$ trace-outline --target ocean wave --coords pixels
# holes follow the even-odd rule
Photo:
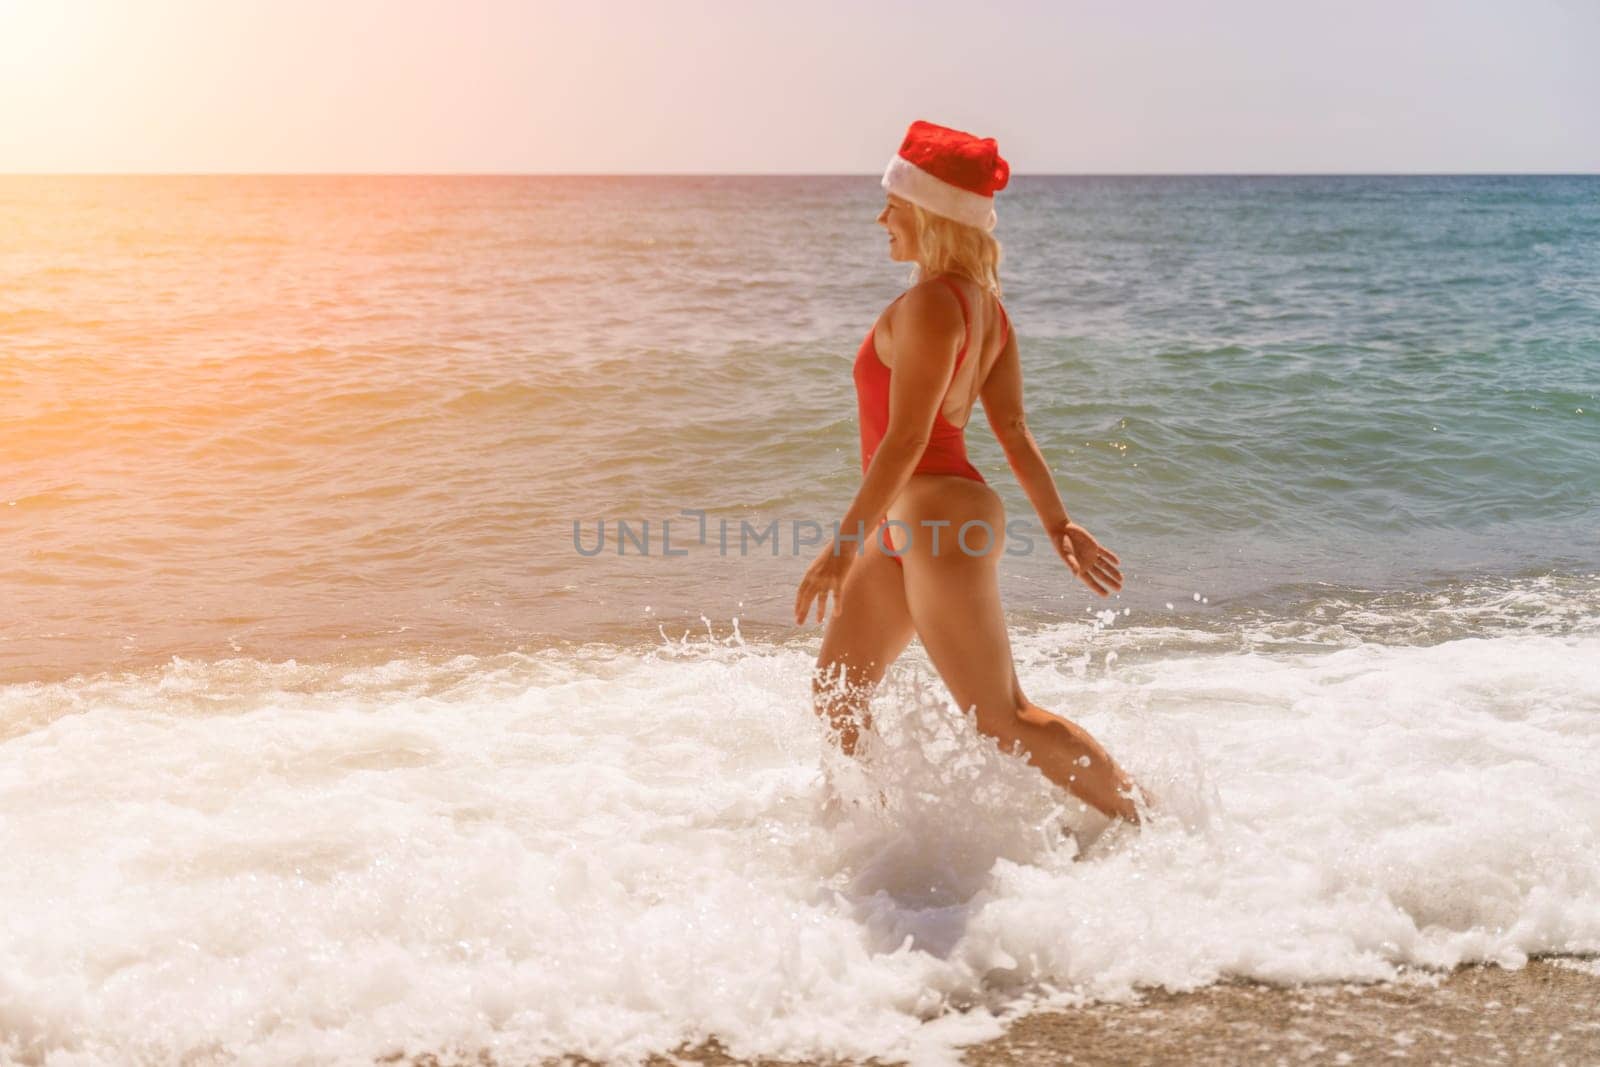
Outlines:
[[[250,1062],[480,1048],[507,1062],[572,1052],[631,1063],[712,1031],[739,1055],[954,1058],[957,1044],[993,1034],[998,1014],[1038,1004],[1127,997],[1142,988],[1188,989],[1233,977],[1284,983],[1385,980],[1408,970],[1600,950],[1600,788],[1600,635],[1524,632],[1405,646],[1356,642],[1324,649],[1234,648],[1218,634],[1187,633],[1188,650],[1141,658],[1115,637],[1150,641],[1157,632],[1102,623],[1040,628],[1017,636],[1021,679],[1031,698],[1084,724],[1162,801],[1142,832],[1113,828],[977,735],[915,652],[892,672],[858,763],[836,755],[809,706],[810,647],[759,643],[713,629],[641,650],[589,644],[542,652],[351,665],[225,660],[0,688],[0,800],[11,814],[0,828],[0,904],[13,932],[0,956],[0,996],[14,1056],[96,1062],[181,1058],[208,1049]]]

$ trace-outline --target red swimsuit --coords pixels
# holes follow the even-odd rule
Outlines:
[[[889,397],[892,370],[879,359],[875,348],[874,329],[869,329],[856,357],[853,370],[858,402],[862,469],[865,473],[886,432],[889,419]],[[936,413],[927,445],[912,474],[940,474],[955,475],[983,482],[982,474],[969,462],[965,448],[964,429],[949,422],[942,413],[943,397]],[[964,325],[970,322],[969,307],[960,287],[948,277],[940,277],[951,288],[961,305]],[[951,378],[958,372],[970,344],[970,330],[964,329],[963,343],[957,355]],[[1009,340],[1009,321],[1002,306],[997,303],[1006,329],[1005,340]]]

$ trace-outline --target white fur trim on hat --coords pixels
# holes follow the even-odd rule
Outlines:
[[[925,171],[897,153],[889,162],[881,182],[884,189],[933,213],[960,223],[992,232],[997,222],[993,199],[953,185]]]

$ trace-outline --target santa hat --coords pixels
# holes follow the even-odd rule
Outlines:
[[[896,156],[890,161],[882,179],[882,188],[939,216],[988,231],[996,224],[993,194],[1007,186],[1010,165],[999,155],[996,141],[919,120],[912,123]]]

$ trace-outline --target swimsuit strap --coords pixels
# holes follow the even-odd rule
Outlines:
[[[967,300],[958,285],[946,275],[941,275],[940,279],[950,286],[959,301],[962,310],[964,326],[963,344],[957,356],[955,367],[959,368],[968,348],[970,341],[970,311]]]
[[[997,298],[996,305],[1000,312],[1004,326],[1004,334],[1001,346],[1002,350],[1009,341],[1011,334],[1011,325],[1002,303]]]

